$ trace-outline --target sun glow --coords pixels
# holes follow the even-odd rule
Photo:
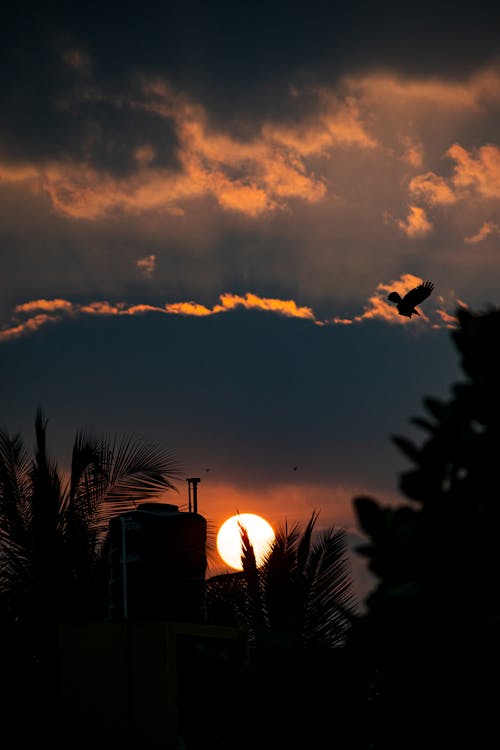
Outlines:
[[[231,517],[224,522],[219,529],[217,536],[217,547],[219,554],[226,564],[237,570],[242,570],[241,559],[242,549],[240,525],[246,529],[250,541],[254,549],[257,565],[261,564],[275,536],[272,526],[263,517],[249,513],[243,513]]]

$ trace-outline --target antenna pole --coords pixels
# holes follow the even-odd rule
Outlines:
[[[201,480],[197,477],[187,478],[188,486],[188,506],[189,512],[197,513],[197,485]]]

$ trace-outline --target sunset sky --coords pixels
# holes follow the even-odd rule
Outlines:
[[[398,499],[398,474],[407,465],[389,438],[396,433],[422,439],[409,420],[422,412],[423,396],[445,397],[462,372],[450,336],[459,306],[482,310],[500,303],[500,10],[493,4],[319,2],[246,4],[181,0],[169,3],[85,3],[17,4],[3,13],[0,50],[2,76],[0,116],[0,349],[1,425],[33,445],[35,411],[40,405],[48,416],[50,449],[62,466],[68,465],[74,434],[84,427],[95,433],[131,433],[173,449],[185,468],[185,476],[200,476],[199,509],[215,527],[237,511],[263,514],[272,524],[304,522],[319,508],[318,526],[339,525],[356,532],[351,499],[362,492],[390,502]],[[402,319],[386,296],[393,289],[402,292],[429,278],[436,286],[417,319]],[[187,483],[180,482],[175,504],[187,503]]]

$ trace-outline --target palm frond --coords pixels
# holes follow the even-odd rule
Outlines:
[[[132,435],[127,435],[120,439],[104,437],[98,444],[99,460],[99,467],[93,478],[98,493],[101,499],[98,522],[100,526],[107,524],[112,516],[133,510],[139,502],[153,498],[167,491],[179,492],[173,482],[181,478],[182,466],[172,451],[153,443],[144,441]]]
[[[265,614],[263,610],[262,595],[261,596],[259,573],[256,561],[255,553],[246,528],[241,522],[238,522],[242,547],[241,562],[245,581],[249,615],[255,631],[261,628],[265,625]]]
[[[74,513],[87,517],[93,516],[97,509],[97,499],[90,482],[90,477],[94,468],[99,462],[99,454],[97,441],[89,436],[85,431],[79,431],[76,435],[72,451],[71,472],[68,490],[66,494],[68,507]]]
[[[23,539],[31,516],[30,496],[31,492],[31,480],[30,476],[31,464],[31,458],[26,450],[20,434],[12,436],[7,432],[2,430],[0,434],[0,526],[19,542]]]
[[[345,533],[342,529],[337,530],[332,527],[322,533],[312,546],[306,572],[308,580],[308,593],[305,623],[305,637],[309,639],[320,640],[333,646],[342,643],[347,629],[355,615],[355,605],[349,568]]]
[[[23,572],[28,566],[28,560],[24,545],[19,544],[14,540],[13,536],[0,527],[0,594],[11,594],[19,588],[24,577]]]
[[[31,510],[32,514],[31,523],[34,539],[40,540],[47,551],[54,545],[57,535],[63,524],[63,519],[61,514],[62,500],[62,491],[60,475],[56,464],[49,459],[47,452],[46,438],[47,422],[43,413],[40,409],[36,412],[35,427],[36,439],[35,458],[31,472]]]
[[[286,521],[276,529],[275,537],[264,564],[263,571],[265,594],[265,602],[271,628],[282,630],[285,625],[294,615],[297,611],[297,588],[296,584],[297,556],[297,551],[300,538],[300,524],[294,524],[290,529]]]
[[[218,528],[216,523],[211,519],[207,517],[207,528],[206,549],[207,561],[209,566],[216,565],[218,560],[217,547],[217,536]],[[179,506],[179,510],[183,510],[182,506]]]
[[[300,541],[297,552],[297,570],[299,575],[304,574],[309,554],[313,530],[319,515],[319,510],[313,510],[312,514]]]

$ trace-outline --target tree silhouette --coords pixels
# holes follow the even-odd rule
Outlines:
[[[260,567],[256,563],[254,551],[245,528],[241,525],[242,555],[243,571],[214,577],[207,580],[207,602],[210,620],[220,623],[243,625],[249,632],[251,641],[256,642],[260,637],[286,644],[303,653],[315,647],[334,647],[341,644],[355,612],[355,605],[347,559],[345,531],[331,527],[321,532],[313,540],[313,532],[319,513],[314,511],[304,529],[298,524],[288,527],[287,521],[277,529],[274,540]]]
[[[213,577],[207,580],[207,602],[209,621],[216,624],[237,626],[247,631],[250,645],[249,664],[241,676],[236,703],[229,713],[240,722],[246,722],[240,708],[252,705],[259,716],[258,727],[266,725],[265,747],[278,747],[286,744],[295,747],[314,747],[330,738],[332,715],[339,718],[334,734],[339,741],[344,731],[352,735],[352,728],[346,718],[346,709],[351,706],[351,690],[349,670],[344,658],[344,642],[357,613],[347,556],[345,531],[332,527],[313,534],[319,513],[314,511],[306,525],[285,523],[277,529],[275,539],[261,565],[257,567],[254,551],[245,528],[241,527],[243,571]],[[252,747],[263,742],[258,728],[247,725],[243,747]]]
[[[500,628],[500,500],[498,466],[500,451],[500,309],[479,314],[461,309],[458,313],[459,326],[452,334],[467,379],[452,386],[449,400],[423,399],[427,415],[411,420],[428,435],[420,447],[401,435],[392,439],[414,466],[400,475],[400,488],[408,501],[397,507],[385,507],[372,498],[360,497],[353,499],[358,521],[368,540],[361,549],[378,581],[367,601],[367,613],[357,628],[358,648],[369,661],[371,740],[372,748],[450,747],[468,740],[471,748],[487,746],[494,727],[494,699],[489,680],[498,680]]]
[[[2,627],[3,682],[12,698],[12,709],[19,705],[19,693],[32,710],[38,709],[40,723],[49,718],[48,702],[56,707],[57,625],[68,621],[106,619],[107,560],[105,539],[110,516],[135,509],[138,502],[175,489],[173,482],[179,475],[179,464],[170,451],[130,436],[93,438],[84,431],[77,432],[73,447],[70,474],[67,480],[47,453],[47,422],[42,412],[38,410],[35,420],[36,447],[33,459],[25,448],[22,437],[0,429],[0,620]]]

